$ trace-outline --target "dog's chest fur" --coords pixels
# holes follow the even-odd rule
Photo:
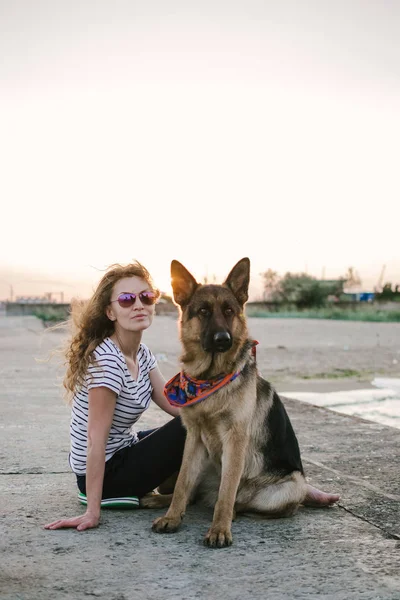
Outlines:
[[[189,407],[182,408],[181,417],[186,428],[193,431],[197,430],[211,460],[215,463],[220,464],[224,445],[228,440],[232,433],[239,429],[241,432],[245,432],[246,443],[251,434],[251,425],[256,405],[256,376],[251,383],[247,381],[245,386],[236,380],[204,400]]]

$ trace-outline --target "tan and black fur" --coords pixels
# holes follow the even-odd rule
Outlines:
[[[180,308],[180,337],[183,348],[181,360],[183,370],[192,378],[207,379],[240,370],[240,375],[233,381],[201,402],[181,409],[181,417],[187,432],[187,436],[182,464],[170,506],[166,515],[153,521],[153,530],[157,532],[174,532],[179,526],[190,498],[201,496],[206,503],[215,505],[213,521],[203,543],[212,547],[222,547],[232,544],[231,523],[236,512],[257,512],[269,517],[291,516],[306,497],[306,484],[297,440],[282,402],[270,384],[259,375],[254,357],[251,352],[252,342],[249,338],[244,310],[247,299],[250,274],[250,261],[245,257],[235,265],[222,285],[200,285],[181,263],[173,261],[171,265],[172,284],[175,301]],[[157,496],[153,496],[153,507],[157,502]]]

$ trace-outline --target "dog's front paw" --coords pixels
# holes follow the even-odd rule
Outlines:
[[[204,539],[204,545],[210,547],[220,548],[230,546],[232,545],[232,534],[230,528],[217,528],[211,527],[207,533]]]
[[[164,516],[165,517],[160,517],[154,520],[152,526],[152,531],[159,533],[172,533],[176,531],[179,527],[181,523],[182,519],[180,518],[175,518]]]

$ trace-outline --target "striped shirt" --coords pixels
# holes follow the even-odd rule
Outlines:
[[[150,404],[152,389],[149,372],[157,366],[155,357],[144,344],[140,344],[137,355],[138,367],[138,375],[136,381],[132,376],[127,366],[125,358],[121,351],[110,338],[106,338],[94,351],[94,363],[89,365],[84,384],[75,394],[72,405],[70,428],[71,445],[69,458],[72,471],[79,475],[84,475],[86,471],[87,447],[88,399],[89,390],[96,387],[107,387],[117,394],[115,409],[106,447],[106,461],[110,459],[116,452],[137,442],[137,435],[131,428]]]

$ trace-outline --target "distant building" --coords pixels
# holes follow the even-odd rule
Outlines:
[[[358,294],[360,303],[361,302],[372,302],[375,298],[375,293],[373,292],[360,292],[362,293]]]
[[[340,299],[343,301],[352,302],[373,302],[375,298],[375,293],[373,292],[349,292],[342,294],[342,295]]]
[[[38,297],[40,296],[20,296],[16,298],[15,303],[18,304],[48,304],[49,300],[48,296]]]

